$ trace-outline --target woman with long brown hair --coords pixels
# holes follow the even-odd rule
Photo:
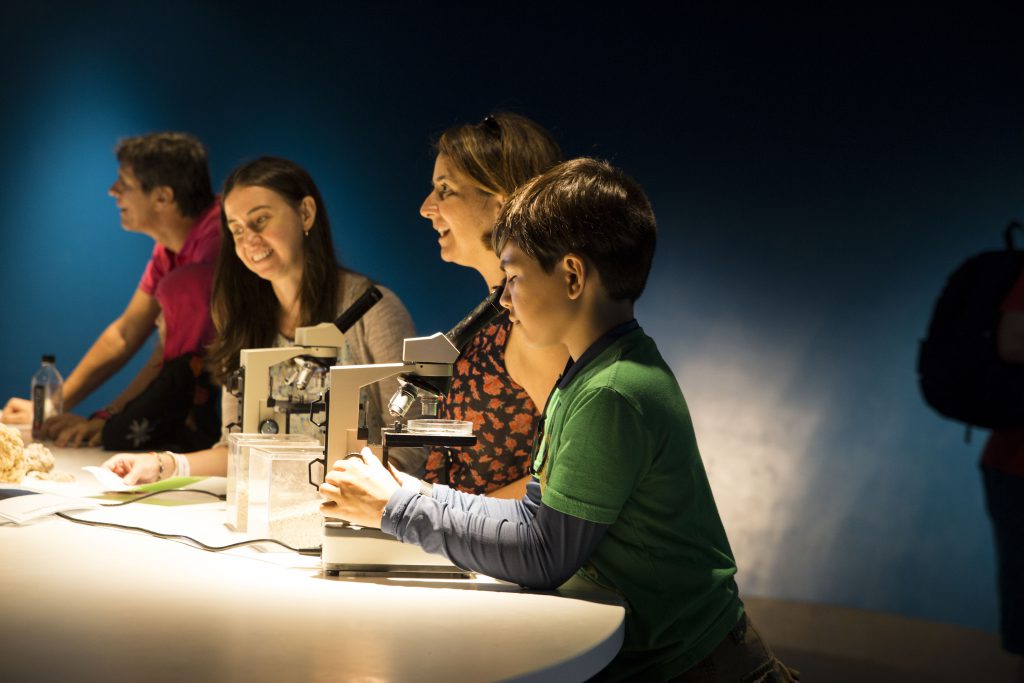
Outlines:
[[[463,491],[521,499],[528,479],[531,440],[540,411],[569,356],[563,347],[540,349],[527,347],[505,313],[477,334],[462,353],[456,365],[451,393],[441,406],[441,417],[472,421],[478,438],[477,446],[463,450],[435,449],[428,455],[425,480],[454,486]],[[436,143],[432,190],[419,209],[422,216],[430,220],[438,235],[441,260],[476,269],[491,290],[499,286],[504,278],[490,239],[501,206],[517,187],[561,161],[561,151],[552,136],[538,124],[520,115],[498,111],[478,123],[457,125],[445,130]]]
[[[221,384],[238,366],[241,349],[291,345],[297,327],[332,321],[373,284],[368,278],[340,266],[336,257],[328,217],[321,194],[309,174],[294,162],[276,157],[262,157],[235,168],[224,184],[221,217],[222,244],[212,294],[212,314],[218,335],[210,351],[209,363]],[[339,363],[363,364],[401,361],[403,339],[415,334],[411,318],[397,297],[386,288],[378,286],[384,297],[347,331]],[[237,413],[237,400],[224,390],[222,404],[223,440],[210,449],[193,453],[117,454],[104,464],[131,484],[156,480],[176,474],[223,475],[226,471],[226,430]],[[395,381],[375,384],[367,388],[365,415],[370,432],[375,434],[388,419],[386,402]],[[415,472],[421,463],[397,462],[404,469]]]

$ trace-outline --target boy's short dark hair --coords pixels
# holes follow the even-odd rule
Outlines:
[[[182,215],[193,218],[198,216],[214,202],[206,148],[198,139],[185,133],[171,132],[159,132],[125,138],[118,142],[115,151],[119,163],[130,165],[144,192],[150,192],[154,187],[167,186],[172,187],[175,201]]]
[[[516,190],[502,208],[493,233],[493,247],[498,254],[510,241],[539,263],[546,272],[550,272],[558,260],[569,252],[585,257],[595,267],[606,290],[612,298],[634,301],[642,294],[650,269],[656,243],[656,221],[648,199],[640,186],[623,172],[602,161],[589,158],[578,158],[560,164],[531,180]]]

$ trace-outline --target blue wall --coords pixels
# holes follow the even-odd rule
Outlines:
[[[0,285],[6,314],[0,335],[0,396],[23,395],[41,352],[54,352],[65,374],[128,301],[153,242],[121,231],[107,188],[117,173],[111,147],[122,136],[163,129],[188,130],[208,142],[216,183],[239,161],[267,152],[290,157],[309,168],[325,195],[343,261],[391,286],[406,303],[423,333],[446,328],[483,294],[478,276],[438,260],[433,232],[416,211],[430,181],[430,138],[448,125],[503,107],[524,113],[552,128],[568,154],[602,156],[627,169],[647,188],[660,221],[659,253],[638,317],[660,345],[688,397],[708,470],[740,564],[740,588],[750,594],[839,603],[986,628],[996,627],[993,552],[975,464],[981,440],[964,446],[960,429],[922,406],[915,387],[914,356],[935,296],[949,270],[969,253],[997,245],[1000,227],[1022,211],[1021,57],[1009,18],[866,11],[808,17],[707,10],[597,13],[547,8],[510,17],[451,5],[419,11],[360,4],[310,3],[289,16],[277,4],[192,2],[139,4],[101,2],[0,10],[4,39],[0,44],[0,207],[6,222],[0,248]],[[107,403],[137,367],[137,362],[82,405],[84,413]]]

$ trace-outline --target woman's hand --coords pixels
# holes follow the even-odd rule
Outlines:
[[[118,453],[104,462],[103,466],[122,477],[125,484],[130,486],[142,483],[154,482],[159,480],[159,455],[152,453],[135,454],[131,453]],[[170,464],[173,468],[174,464],[172,457]]]
[[[369,448],[363,448],[360,456],[351,456],[336,462],[320,487],[320,494],[329,501],[321,505],[321,511],[325,516],[342,519],[360,526],[379,528],[385,506],[393,493],[407,483],[398,479],[395,471],[386,469]],[[406,475],[400,475],[407,479],[418,481]]]

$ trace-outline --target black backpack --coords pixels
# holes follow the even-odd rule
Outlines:
[[[1014,247],[1013,230],[1024,230],[1019,222],[1013,221],[1004,230],[1005,249],[981,253],[968,259],[950,275],[934,309],[926,337],[920,344],[917,366],[920,387],[925,401],[943,416],[968,424],[967,441],[972,426],[994,429],[1024,427],[1024,365],[1003,362],[997,355],[996,333],[1001,314],[1001,305],[1024,268],[1024,252]]]

